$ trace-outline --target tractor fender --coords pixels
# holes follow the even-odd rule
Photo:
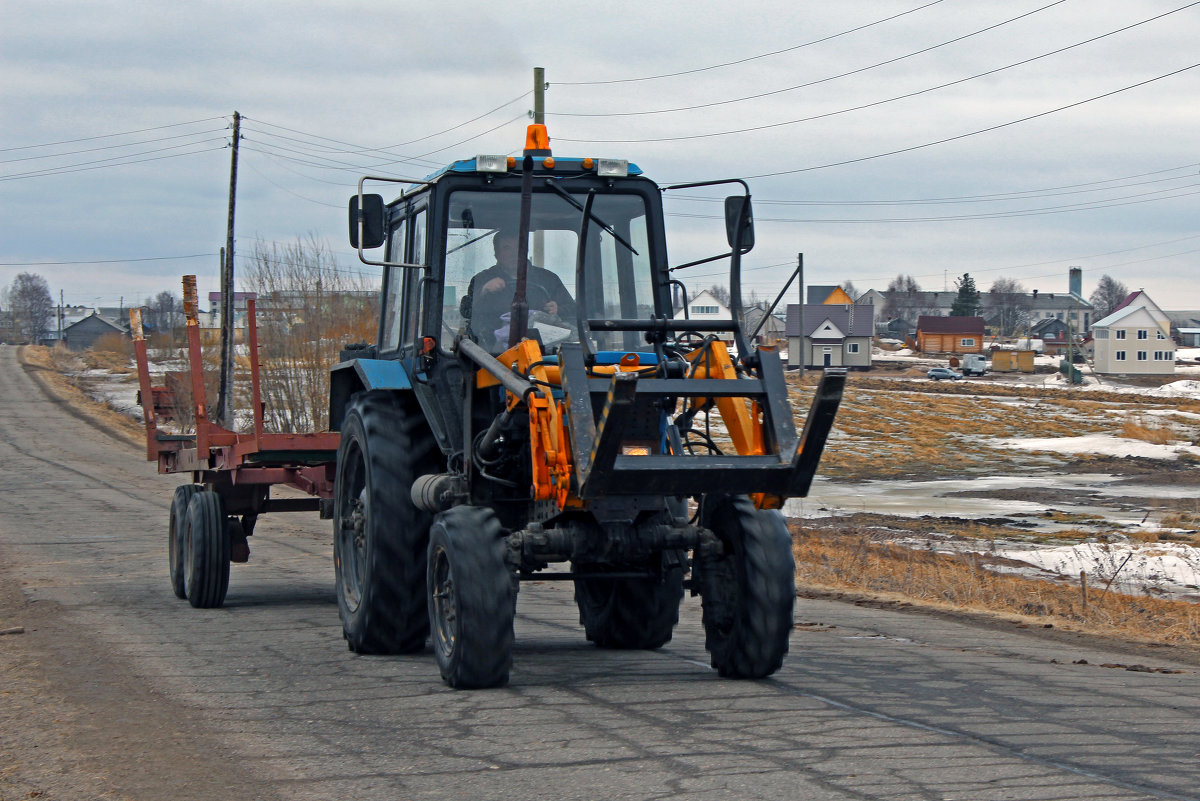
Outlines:
[[[330,394],[329,417],[330,431],[340,430],[350,399],[358,392],[373,390],[391,390],[404,393],[412,393],[412,382],[408,371],[403,363],[397,360],[352,358],[332,367],[330,373]]]

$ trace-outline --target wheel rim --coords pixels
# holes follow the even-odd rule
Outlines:
[[[443,657],[447,657],[453,653],[457,637],[457,604],[453,578],[448,557],[443,547],[437,547],[431,557],[430,571],[432,579],[430,590],[433,630],[433,643]]]
[[[339,520],[338,569],[342,587],[342,597],[350,611],[357,609],[362,599],[362,589],[367,560],[368,494],[364,479],[365,467],[361,451],[355,449],[352,453],[352,461],[347,467],[345,493],[341,499]]]

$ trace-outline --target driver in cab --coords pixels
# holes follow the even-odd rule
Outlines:
[[[496,263],[473,277],[461,305],[462,315],[470,318],[470,328],[488,345],[507,345],[508,319],[517,286],[518,232],[502,228],[492,237]],[[570,319],[575,313],[575,302],[559,277],[551,271],[526,262],[526,302],[531,313],[539,310],[550,316]]]

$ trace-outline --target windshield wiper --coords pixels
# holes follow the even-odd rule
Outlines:
[[[600,226],[618,242],[635,255],[640,255],[636,249],[616,232],[613,227],[590,211],[589,218]],[[560,187],[554,179],[546,179],[546,186],[563,198],[577,210],[583,212],[585,207],[569,193]]]

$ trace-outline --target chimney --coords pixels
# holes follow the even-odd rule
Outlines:
[[[1082,298],[1082,268],[1078,267],[1071,267],[1069,270],[1069,290],[1072,295]]]

